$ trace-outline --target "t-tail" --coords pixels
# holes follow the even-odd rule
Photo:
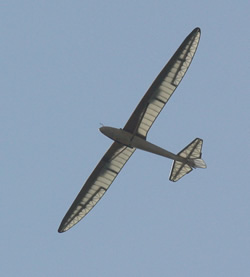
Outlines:
[[[207,168],[206,164],[203,159],[202,161],[201,155],[202,157],[202,151],[201,153],[203,141],[204,140],[197,138],[194,140],[180,152],[177,155],[185,159],[186,161],[187,162],[175,161],[173,163],[172,168],[169,180],[175,182],[177,181],[185,175],[193,170],[193,168]]]

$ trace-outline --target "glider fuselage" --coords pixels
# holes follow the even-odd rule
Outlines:
[[[174,160],[182,162],[187,162],[185,158],[181,157],[170,152],[158,146],[153,144],[138,136],[128,132],[122,129],[111,127],[104,126],[99,129],[101,133],[113,140],[124,145],[132,148],[136,148],[142,150],[162,156]]]

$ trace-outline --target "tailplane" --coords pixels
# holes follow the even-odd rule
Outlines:
[[[192,171],[194,167],[195,168],[206,168],[206,163],[201,159],[202,151],[201,153],[203,141],[204,140],[197,138],[194,140],[180,152],[178,154],[179,157],[185,158],[186,162],[176,161],[173,162],[172,168],[169,180],[175,182],[177,181],[185,175]]]

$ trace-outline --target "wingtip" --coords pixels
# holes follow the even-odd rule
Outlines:
[[[57,233],[63,233],[64,231],[59,227],[57,231],[59,232]]]
[[[196,32],[202,33],[201,32],[201,31],[200,27],[197,27],[193,30]]]
[[[58,233],[62,233],[66,231],[68,229],[65,229],[65,227],[63,223],[61,223],[58,229]]]

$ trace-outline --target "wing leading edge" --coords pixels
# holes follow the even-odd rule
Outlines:
[[[76,198],[68,211],[63,219],[61,224],[58,230],[59,233],[65,232],[72,227],[82,219],[96,204],[102,197],[114,180],[127,161],[135,150],[135,148],[131,148],[122,145],[116,142],[114,142],[98,164],[92,173],[89,177]]]
[[[142,137],[145,139],[150,128],[161,111],[170,98],[173,93],[181,81],[190,65],[192,61],[194,55],[198,46],[199,41],[201,32],[199,28],[195,28],[186,38],[169,61],[157,77],[140,102],[124,127],[124,130],[133,133]]]

